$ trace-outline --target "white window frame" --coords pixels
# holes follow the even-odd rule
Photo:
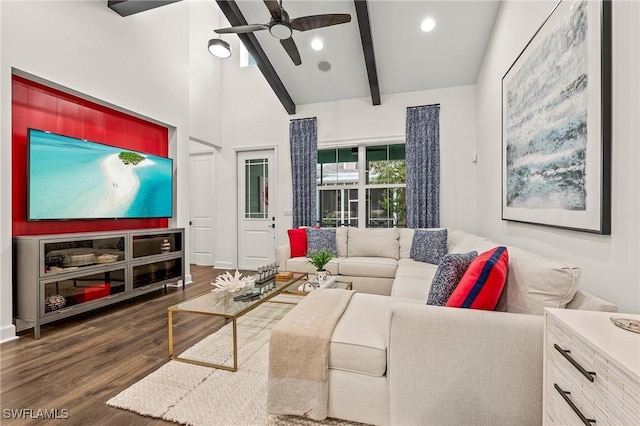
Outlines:
[[[390,139],[362,142],[345,140],[339,143],[323,144],[318,146],[318,150],[323,150],[358,147],[358,184],[340,184],[316,186],[316,204],[318,211],[320,204],[320,191],[358,189],[358,228],[366,229],[368,224],[367,215],[367,189],[394,188],[406,188],[406,182],[403,184],[368,184],[366,181],[366,147],[375,146],[405,144],[404,138],[398,139]],[[344,207],[345,199],[343,195],[342,200],[341,212],[344,217],[345,211]],[[318,221],[323,220],[319,212]],[[344,222],[344,218],[340,218],[340,223]],[[346,211],[350,212],[350,208]]]

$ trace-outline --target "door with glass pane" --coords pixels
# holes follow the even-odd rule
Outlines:
[[[275,210],[272,196],[270,201],[269,193],[276,194],[274,185],[275,181],[274,174],[275,169],[273,150],[263,150],[259,151],[238,152],[238,210],[239,214],[238,237],[238,268],[254,270],[275,260]]]

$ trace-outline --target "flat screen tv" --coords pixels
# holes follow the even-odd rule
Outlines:
[[[29,128],[28,133],[27,219],[32,221],[41,220],[137,218],[172,218],[172,175],[173,168],[172,159],[110,146],[98,143]]]

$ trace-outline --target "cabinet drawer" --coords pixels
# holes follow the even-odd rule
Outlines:
[[[640,415],[638,407],[640,403],[638,382],[626,374],[595,350],[591,345],[555,319],[548,317],[547,321],[546,362],[546,387],[547,411],[545,415],[548,424],[594,424],[587,420],[595,420],[595,425],[640,425]],[[578,410],[585,418],[579,417]],[[575,405],[575,411],[570,405]]]

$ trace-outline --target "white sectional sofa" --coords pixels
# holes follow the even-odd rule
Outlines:
[[[330,344],[328,417],[373,424],[412,425],[536,425],[542,424],[542,407],[543,311],[545,307],[616,311],[615,305],[579,289],[580,269],[564,262],[545,258],[516,247],[508,246],[509,260],[507,282],[495,312],[425,305],[437,265],[414,261],[410,257],[413,229],[373,229],[337,228],[336,235],[337,256],[328,268],[332,273],[352,280],[356,291],[333,331]],[[483,252],[499,245],[493,241],[455,229],[448,229],[447,253]],[[277,260],[282,270],[314,272],[303,258],[290,258],[288,246],[279,246],[277,250]]]

